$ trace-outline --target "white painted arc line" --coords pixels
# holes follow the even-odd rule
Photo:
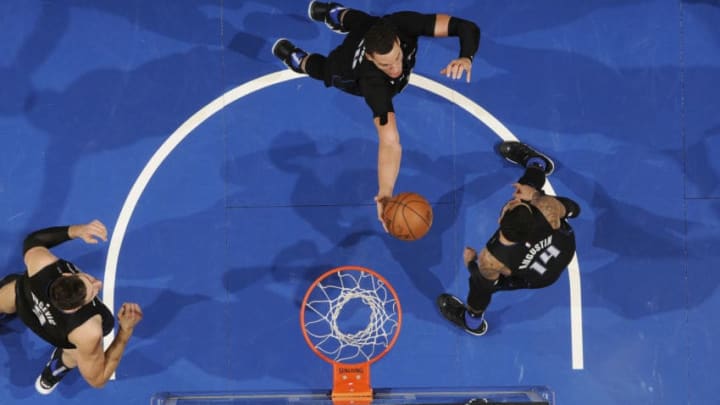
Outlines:
[[[568,267],[568,275],[570,287],[570,301],[571,333],[572,363],[572,368],[576,370],[582,370],[584,367],[583,335],[582,299],[580,273],[577,255],[576,253]]]
[[[124,203],[113,230],[106,260],[103,291],[103,300],[112,311],[114,307],[114,292],[119,254],[130,219],[145,188],[156,171],[169,154],[196,128],[206,120],[226,106],[249,94],[270,86],[294,79],[305,77],[287,69],[266,75],[245,83],[229,91],[217,98],[194,114],[166,139],[150,159],[134,183]],[[410,80],[410,84],[424,89],[444,98],[466,110],[491,129],[504,140],[518,140],[515,136],[491,114],[468,98],[449,88],[415,73]],[[570,272],[575,268],[575,278],[571,273],[571,312],[573,355],[573,368],[582,367],[582,325],[575,326],[575,320],[581,320],[579,269],[571,263]],[[111,343],[114,337],[114,332],[104,338],[105,348]],[[547,182],[546,190],[553,194],[552,186]],[[579,333],[575,332],[576,327],[580,328]],[[574,296],[578,302],[573,301]]]
[[[239,86],[229,91],[217,98],[194,114],[164,141],[145,166],[133,185],[124,203],[112,233],[107,255],[103,281],[103,301],[114,314],[114,292],[119,254],[130,219],[142,194],[153,175],[162,163],[178,144],[207,119],[229,104],[251,93],[266,87],[303,76],[288,70],[284,70],[263,76]],[[114,339],[114,330],[104,338],[104,348],[108,347]],[[115,380],[115,374],[110,378]]]
[[[462,108],[482,122],[504,141],[518,140],[506,127],[486,110],[460,93],[430,79],[417,75],[411,75],[410,83],[440,96]],[[582,293],[578,260],[576,254],[568,267],[570,297],[571,339],[572,363],[572,369],[584,369],[584,361],[583,333],[582,314]],[[549,178],[543,189],[548,195],[556,195]]]
[[[518,140],[505,126],[486,110],[465,96],[437,82],[422,76],[415,74],[411,74],[409,83],[413,85],[437,95],[457,105],[475,117],[496,133],[499,137],[505,141],[516,141]]]

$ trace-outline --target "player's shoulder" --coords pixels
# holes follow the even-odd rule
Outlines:
[[[533,198],[531,204],[539,210],[554,229],[558,229],[560,226],[560,221],[564,214],[565,209],[562,203],[555,197],[543,194]]]
[[[102,341],[103,337],[102,319],[100,315],[96,314],[91,317],[71,331],[68,335],[68,340],[79,348],[83,347],[86,348],[92,348],[100,341]]]

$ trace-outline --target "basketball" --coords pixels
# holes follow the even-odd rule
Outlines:
[[[416,193],[410,192],[405,192],[397,195],[386,202],[382,217],[390,234],[400,240],[411,241],[417,240],[423,237],[429,230],[432,224],[433,218],[432,208],[428,201],[422,196]]]

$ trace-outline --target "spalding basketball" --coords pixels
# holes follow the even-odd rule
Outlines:
[[[429,230],[432,224],[433,218],[432,208],[428,201],[422,196],[416,193],[410,192],[405,192],[397,195],[386,202],[382,216],[390,234],[401,240],[412,241],[422,238]]]

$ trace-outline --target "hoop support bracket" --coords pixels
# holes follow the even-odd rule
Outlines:
[[[333,387],[331,397],[334,405],[367,405],[371,404],[373,396],[372,389],[370,383],[370,365],[368,361],[364,363],[354,364],[333,363]]]

